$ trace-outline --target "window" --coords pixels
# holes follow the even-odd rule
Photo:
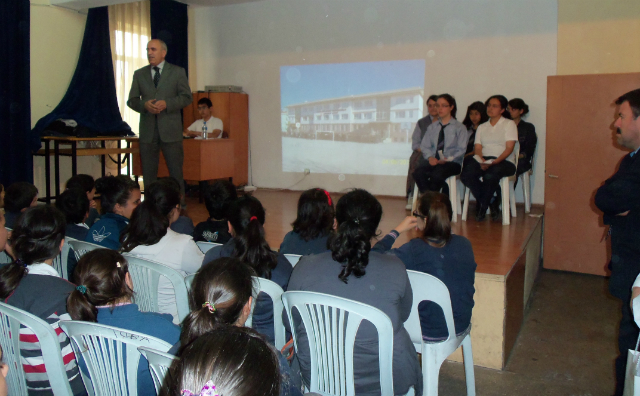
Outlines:
[[[338,120],[340,119],[340,115],[338,113],[334,113],[333,116],[333,120]]]
[[[324,115],[324,120],[329,120],[330,115],[327,113],[325,114]]]
[[[341,113],[341,119],[344,120],[348,120],[349,116],[347,113],[343,113],[342,115]]]
[[[413,118],[413,110],[409,110],[408,112],[408,116],[409,118]]]
[[[362,113],[355,113],[354,115],[354,119],[358,120],[362,119]]]
[[[322,117],[321,115],[316,115],[316,120],[319,121],[323,118]]]
[[[405,116],[405,111],[396,111],[396,118],[404,118]]]
[[[367,112],[369,113],[365,113],[365,119],[371,120],[373,117],[373,113],[371,112]]]
[[[373,107],[373,101],[371,100],[366,100],[364,103],[364,107],[366,108],[370,108]]]

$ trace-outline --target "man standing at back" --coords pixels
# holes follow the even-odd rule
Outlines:
[[[618,98],[615,103],[619,106],[618,116],[615,122],[617,143],[632,151],[624,157],[617,172],[598,189],[595,198],[595,204],[604,214],[604,223],[610,226],[609,233],[611,240],[611,252],[609,290],[613,296],[622,300],[622,317],[619,328],[618,343],[620,355],[615,361],[616,377],[616,395],[623,395],[628,349],[635,349],[639,331],[630,308],[631,291],[634,281],[640,272],[640,156],[638,152],[640,148],[640,89],[629,92]]]
[[[127,105],[132,109],[140,114],[139,134],[140,144],[140,154],[145,187],[149,185],[157,179],[159,160],[159,152],[162,150],[170,175],[180,183],[181,193],[184,198],[183,162],[184,158],[181,109],[192,103],[192,96],[184,68],[166,62],[167,46],[162,40],[154,39],[147,44],[147,54],[149,65],[135,71]]]

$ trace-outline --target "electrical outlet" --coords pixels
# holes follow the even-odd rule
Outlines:
[[[306,175],[310,174],[310,169],[306,168],[304,170],[304,174]]]

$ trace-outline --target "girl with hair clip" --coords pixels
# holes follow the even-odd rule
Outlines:
[[[323,189],[318,188],[315,188],[304,191],[301,195],[298,201],[297,216],[296,220],[292,223],[293,230],[286,234],[278,252],[285,254],[289,254],[306,255],[322,253],[328,250],[327,242],[330,236],[333,232],[335,227],[335,213],[333,203],[329,192]]]
[[[101,217],[90,228],[85,241],[103,246],[110,249],[117,250],[121,247],[120,238],[121,234],[125,229],[134,210],[140,203],[141,194],[139,185],[128,177],[124,175],[117,176],[106,176],[98,179],[95,183],[95,189],[101,196]]]
[[[204,258],[204,264],[221,257],[233,257],[250,266],[259,277],[271,280],[276,283],[286,292],[292,269],[290,262],[283,254],[272,251],[264,236],[265,211],[259,200],[249,195],[246,195],[231,203],[228,216],[229,231],[233,238],[223,245],[214,247],[207,252]],[[253,313],[253,328],[265,336],[272,345],[275,341],[273,318],[273,305],[269,297],[262,293],[258,296]]]
[[[64,242],[66,221],[64,215],[55,207],[47,205],[29,208],[19,217],[11,235],[10,245],[4,246],[7,236],[3,216],[0,216],[0,248],[5,247],[15,260],[0,269],[0,297],[3,302],[28,312],[47,322],[56,331],[71,389],[74,395],[85,395],[86,393],[69,340],[64,332],[58,326],[60,320],[72,320],[67,311],[66,301],[68,296],[74,289],[74,285],[61,278],[57,271],[52,267],[53,259],[58,256]],[[20,328],[21,344],[21,362],[23,366],[29,395],[53,395],[46,373],[42,372],[44,365],[39,343],[30,328]]]
[[[190,304],[192,311],[183,321],[180,341],[168,352],[184,357],[184,350],[196,339],[208,332],[222,326],[230,326],[243,327],[250,313],[253,293],[253,282],[252,277],[255,273],[252,268],[233,258],[219,258],[202,266],[193,279],[190,294]],[[277,351],[281,381],[280,396],[301,396],[300,389],[296,387],[291,378],[291,374],[288,361]]]
[[[180,191],[166,184],[159,182],[153,182],[147,189],[145,201],[140,204],[132,214],[130,223],[121,236],[122,242],[122,251],[127,252],[139,257],[159,262],[179,271],[184,276],[194,273],[199,269],[205,256],[195,243],[190,235],[181,234],[170,229],[170,225],[177,220],[180,215]],[[159,312],[172,314],[175,324],[179,323],[174,289],[168,279],[161,277],[159,281],[158,294]]]
[[[476,265],[471,244],[468,239],[451,233],[452,204],[448,197],[440,193],[428,192],[420,198],[417,211],[405,219],[374,246],[373,251],[390,252],[401,259],[408,270],[415,270],[435,276],[446,285],[450,293],[456,333],[461,334],[469,327],[474,303],[474,285]],[[419,304],[419,312],[423,337],[426,341],[438,341],[448,338],[448,332],[441,308],[435,304],[426,301]],[[421,235],[396,249],[391,248],[400,234],[415,227]]]
[[[258,333],[249,328],[232,326],[221,326],[201,336],[185,348],[181,358],[174,361],[167,376],[168,389],[164,394],[169,395],[192,396],[277,396],[281,394],[279,369],[275,349],[261,338]]]
[[[324,293],[361,302],[380,309],[391,318],[394,331],[393,377],[395,394],[406,394],[413,385],[416,395],[422,394],[422,375],[413,344],[403,324],[409,317],[412,304],[412,290],[404,264],[396,257],[371,251],[371,239],[375,236],[382,214],[382,207],[375,197],[365,190],[356,189],[341,197],[336,206],[337,233],[329,241],[330,252],[309,256],[299,262],[293,271],[289,285],[289,291],[297,290]],[[357,334],[354,349],[354,366],[355,394],[360,395],[380,395],[377,330],[369,323],[364,322]],[[309,384],[311,366],[306,333],[303,324],[293,316],[299,335],[297,356],[299,360],[303,379]]]
[[[172,323],[171,315],[148,312],[140,312],[137,305],[132,302],[134,287],[128,269],[128,263],[122,255],[115,251],[107,249],[96,249],[85,254],[79,261],[74,273],[74,279],[78,286],[70,294],[67,301],[67,308],[73,320],[92,322],[142,333],[161,339],[171,344],[175,343],[179,339],[180,328]],[[141,358],[138,368],[138,396],[156,396],[155,390],[147,362]]]
[[[528,171],[532,168],[532,161],[535,151],[537,143],[537,136],[535,130],[535,126],[531,123],[522,120],[522,118],[529,113],[529,107],[521,98],[513,98],[508,103],[508,110],[514,123],[517,125],[518,137],[520,148],[516,172],[516,179],[513,186],[517,185],[518,179],[520,175]]]

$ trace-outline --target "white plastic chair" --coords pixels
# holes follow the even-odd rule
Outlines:
[[[284,255],[288,260],[291,264],[294,268],[302,256],[301,255],[291,254],[284,254]]]
[[[141,355],[137,348],[141,346],[152,348],[161,351],[168,351],[172,346],[166,342],[148,335],[115,327],[80,321],[61,321],[59,325],[70,338],[76,357],[82,357],[87,366],[88,378],[83,376],[86,388],[93,387],[96,396],[137,396],[137,382],[138,366]]]
[[[8,387],[8,395],[27,395],[26,381],[20,356],[20,340],[19,333],[21,324],[30,329],[36,336],[40,345],[48,379],[55,396],[69,396],[73,395],[62,358],[58,336],[53,328],[48,323],[34,315],[4,303],[0,303],[0,342],[3,352],[2,360],[10,367],[6,380]]]
[[[194,273],[195,274],[190,274],[185,277],[184,280],[187,290],[189,293],[191,289],[191,285],[196,274]]]
[[[462,212],[461,207],[461,200],[459,194],[458,196],[457,182],[459,175],[453,175],[446,179],[446,182],[449,188],[449,197],[455,197],[455,201],[456,202],[452,201],[452,222],[457,222],[457,216]],[[413,196],[412,213],[417,209],[417,200],[420,193],[417,184],[415,184]]]
[[[160,394],[164,379],[168,370],[177,358],[173,355],[150,348],[141,346],[137,348],[138,350],[148,361],[151,374],[157,394]]]
[[[366,304],[330,295],[312,292],[294,291],[284,293],[282,297],[289,321],[293,324],[293,308],[299,313],[307,335],[310,356],[311,372],[309,391],[325,395],[355,395],[353,357],[356,334],[363,319],[371,322],[377,329],[379,342],[380,386],[382,395],[393,395],[393,331],[392,322],[386,314],[378,309]],[[300,349],[299,342],[295,325],[291,326],[296,351]]]
[[[158,303],[158,289],[160,276],[163,276],[169,280],[174,290],[178,316],[178,321],[181,322],[189,313],[188,295],[183,276],[176,270],[161,263],[138,257],[129,253],[123,254],[129,264],[128,268],[134,285],[134,301],[142,312],[159,312]]]
[[[530,213],[531,209],[531,186],[530,177],[533,173],[534,161],[532,158],[531,165],[531,169],[530,169],[519,176],[522,178],[521,182],[523,189],[523,193],[525,204],[525,213]]]
[[[76,239],[70,238],[65,237],[64,243],[62,248],[60,254],[54,258],[52,265],[60,275],[63,279],[69,280],[68,273],[68,256],[70,248],[69,241],[77,241]]]
[[[97,249],[103,249],[106,247],[99,245],[83,241],[73,240],[70,239],[67,244],[69,245],[73,251],[78,261],[85,254],[90,251]]]
[[[222,244],[218,243],[214,243],[210,242],[198,241],[200,242],[196,242],[196,244],[200,249],[202,252],[206,254],[208,250],[209,250],[214,247],[218,246],[222,246]]]
[[[0,251],[0,264],[7,264],[12,262],[12,260],[10,256],[6,253],[4,251]]]
[[[470,335],[471,326],[461,335],[456,335],[449,291],[445,284],[434,276],[417,271],[407,270],[413,293],[413,302],[409,319],[403,324],[409,334],[417,352],[422,354],[423,390],[425,396],[438,396],[438,379],[441,366],[446,358],[462,345],[463,351],[464,364],[468,396],[475,396],[475,381],[473,359]],[[427,342],[423,340],[418,309],[418,305],[424,300],[434,302],[440,306],[443,311],[449,335],[447,340],[436,342]]]

